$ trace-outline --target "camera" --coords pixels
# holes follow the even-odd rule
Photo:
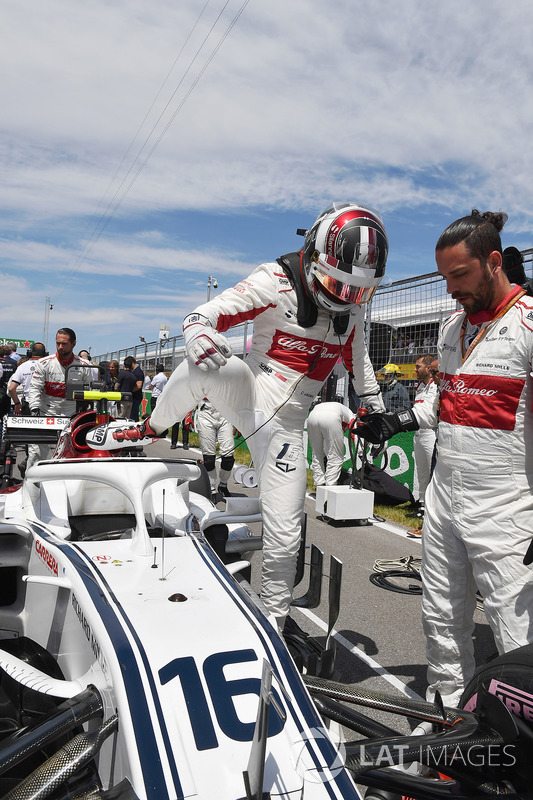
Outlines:
[[[214,289],[217,289],[218,287],[218,283],[216,279],[214,279],[212,285]]]

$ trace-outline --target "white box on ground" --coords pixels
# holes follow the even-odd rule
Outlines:
[[[335,486],[316,486],[316,511],[335,520],[366,519],[373,515],[374,499],[374,493],[365,489],[358,489],[345,485]]]

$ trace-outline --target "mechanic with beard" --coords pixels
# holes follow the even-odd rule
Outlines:
[[[440,373],[440,414],[435,472],[427,490],[422,542],[423,618],[428,660],[428,700],[439,690],[446,706],[458,705],[464,685],[472,678],[475,667],[472,636],[476,585],[484,599],[484,610],[500,654],[533,642],[533,576],[526,554],[531,541],[533,508],[533,383],[531,374],[533,353],[533,299],[519,286],[510,283],[503,269],[500,232],[507,219],[506,214],[475,211],[451,224],[439,238],[436,248],[437,271],[446,279],[448,293],[464,307],[443,322],[438,344],[438,366]],[[420,422],[416,409],[397,414],[369,415],[357,432],[370,442],[381,442],[401,430],[417,430]]]
[[[91,383],[93,376],[93,370],[88,362],[73,353],[76,342],[76,333],[71,329],[66,327],[58,330],[56,336],[56,353],[44,357],[37,361],[31,377],[27,398],[29,407],[32,415],[49,417],[62,416],[72,416],[76,411],[76,402],[65,398],[65,378],[66,368],[71,365],[79,366],[78,374],[87,385]],[[28,449],[27,470],[39,460],[50,458],[54,451],[55,447],[47,444],[29,444]]]
[[[388,245],[383,223],[377,213],[353,203],[334,203],[318,217],[309,231],[300,231],[305,237],[303,249],[257,267],[245,280],[199,307],[183,321],[187,358],[174,370],[151,418],[133,425],[115,422],[88,432],[87,441],[95,449],[130,446],[145,438],[160,435],[207,396],[224,418],[236,427],[247,441],[258,476],[263,522],[263,543],[261,599],[281,627],[290,607],[304,507],[307,465],[303,447],[303,430],[309,407],[342,354],[347,369],[355,375],[355,389],[368,409],[385,411],[366,347],[364,326],[365,308],[384,274]],[[230,345],[222,333],[238,323],[254,320],[251,348],[244,361],[232,355]]]

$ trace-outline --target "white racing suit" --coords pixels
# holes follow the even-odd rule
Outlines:
[[[431,466],[436,440],[436,426],[434,427],[421,428],[415,433],[413,441],[413,451],[417,471],[418,489],[418,500],[423,507],[425,503],[425,493],[431,477]],[[421,381],[416,391],[414,408],[415,414],[422,404],[430,404],[432,407],[438,394],[436,383],[431,379],[426,385]]]
[[[429,700],[438,688],[446,705],[457,705],[463,689],[474,673],[473,634],[476,584],[483,597],[485,614],[500,654],[533,641],[533,571],[522,563],[533,534],[533,384],[531,374],[533,350],[533,298],[523,295],[501,318],[481,323],[487,332],[463,363],[460,338],[465,312],[454,313],[442,326],[438,350],[441,396],[436,468],[426,493],[426,509],[422,539],[423,624],[427,642]],[[465,340],[474,328],[468,321]]]
[[[315,485],[335,485],[338,481],[344,460],[345,440],[344,432],[354,418],[354,415],[350,408],[341,403],[335,402],[324,402],[316,405],[309,414],[307,421],[307,430],[309,442],[312,450],[312,461],[311,466]],[[324,467],[325,459],[328,463]]]
[[[355,375],[355,390],[360,395],[375,393],[365,405],[373,403],[376,410],[384,409],[366,348],[364,334],[364,307],[353,307],[345,333],[335,333],[333,320],[327,312],[316,308],[316,321],[306,328],[298,323],[296,290],[279,263],[267,263],[258,266],[249,277],[194,311],[207,318],[215,329],[222,332],[243,321],[254,321],[253,341],[245,361],[233,356],[218,370],[201,370],[187,359],[173,372],[151,418],[151,426],[159,433],[181,418],[204,397],[209,397],[223,416],[233,424],[247,440],[258,476],[263,522],[262,599],[268,609],[280,620],[287,615],[292,594],[306,487],[306,461],[303,450],[303,430],[309,407],[342,353],[346,365]]]
[[[204,464],[209,476],[211,491],[214,492],[216,488],[216,465],[217,441],[218,441],[221,460],[219,475],[220,482],[225,485],[230,477],[234,461],[233,455],[235,447],[233,432],[233,425],[221,416],[217,409],[205,398],[200,404],[197,411],[195,425],[199,438]]]
[[[76,410],[76,401],[65,399],[65,379],[66,367],[72,365],[78,367],[75,371],[82,379],[85,385],[89,385],[93,379],[93,369],[87,361],[76,356],[72,356],[64,366],[60,361],[55,353],[33,362],[35,366],[32,373],[26,400],[31,410],[39,409],[41,416],[49,417],[64,416],[72,416]],[[56,447],[46,444],[29,444],[28,449],[27,470],[38,461],[50,458]]]

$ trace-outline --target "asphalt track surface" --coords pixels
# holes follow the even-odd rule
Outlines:
[[[427,684],[426,675],[425,642],[421,622],[421,598],[419,594],[403,594],[387,590],[371,583],[370,579],[376,559],[394,560],[409,556],[421,557],[421,540],[408,537],[406,528],[395,523],[375,521],[367,525],[354,520],[338,521],[324,519],[316,510],[314,497],[308,493],[305,502],[307,529],[306,568],[302,581],[295,589],[295,598],[304,595],[308,588],[309,576],[310,545],[314,544],[324,552],[324,574],[321,605],[311,610],[292,608],[291,615],[301,628],[325,643],[328,626],[328,581],[330,557],[335,556],[343,563],[342,587],[340,611],[333,634],[337,642],[336,670],[335,679],[369,690],[424,699]],[[482,611],[476,610],[474,642],[477,664],[481,665],[497,652],[493,638]],[[184,451],[180,445],[171,452],[167,440],[145,447],[147,455],[199,458],[200,452],[194,448]],[[231,478],[228,486],[234,496],[257,496],[257,489],[248,489]],[[257,551],[252,558],[252,585],[259,592],[261,551]],[[370,712],[372,717],[408,732],[412,726],[378,712]],[[419,580],[399,579],[400,586],[422,586]]]

